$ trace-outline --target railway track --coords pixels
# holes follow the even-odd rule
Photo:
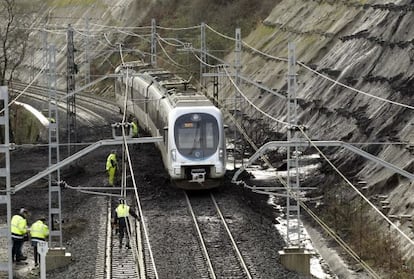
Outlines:
[[[213,279],[218,278],[230,278],[237,279],[254,278],[242,255],[221,211],[213,195],[201,196],[185,194],[186,214],[181,217],[187,225],[185,229],[189,231],[188,235],[192,235],[194,239],[186,239],[187,247],[182,247],[194,252],[192,257],[185,257],[186,252],[182,252],[182,260],[196,267],[198,273],[195,278]],[[152,249],[145,239],[141,234],[140,223],[134,221],[131,231],[131,249],[118,248],[118,240],[111,227],[111,210],[108,208],[107,217],[102,223],[106,230],[105,236],[100,235],[100,243],[97,247],[106,247],[104,252],[101,248],[98,257],[100,259],[97,263],[96,278],[131,278],[154,279],[159,278],[157,271],[157,262],[162,266],[159,259],[154,262],[152,258]],[[149,237],[160,237],[153,234]],[[191,264],[187,261],[191,259]],[[175,254],[179,255],[180,251]],[[141,224],[144,226],[149,224]]]
[[[95,106],[96,105],[105,109],[113,109],[116,107],[115,103],[107,99],[99,97],[99,96],[81,92],[76,94],[76,99]],[[30,94],[36,94],[40,96],[44,96],[48,97],[48,92],[49,88],[44,86],[34,85],[33,84],[25,90],[27,91],[23,95]],[[13,81],[13,85],[11,88],[12,91],[19,93],[23,91],[28,85],[27,83],[17,81]],[[55,90],[58,98],[65,102],[66,102],[66,98],[67,92],[62,90]]]
[[[253,278],[249,269],[227,224],[226,220],[222,212],[213,195],[210,193],[209,198],[204,196],[192,195],[185,194],[186,199],[197,233],[199,244],[203,253],[203,258],[197,258],[197,266],[203,265],[198,261],[203,261],[207,268],[209,276],[204,278]]]
[[[77,102],[76,110],[77,116],[84,125],[89,127],[107,124],[107,120],[105,116],[109,112],[118,113],[119,109],[113,101],[94,95],[90,95],[85,93],[76,93],[76,104]],[[28,84],[16,81],[14,81],[10,91],[15,94],[19,94],[26,89],[23,95],[18,100],[25,100],[28,98],[33,101],[34,100],[41,104],[40,106],[47,104],[49,96],[47,87],[35,85],[31,85],[30,87],[26,88]],[[61,90],[56,90],[56,93],[58,101],[57,103],[60,111],[66,112],[67,107],[66,92]],[[42,110],[39,106],[37,109]]]
[[[246,243],[253,239],[250,235],[245,237],[246,241],[241,253],[239,248],[241,231],[238,217],[234,217],[241,208],[235,205],[227,209],[222,202],[216,202],[213,196],[203,196],[191,195],[183,199],[182,191],[165,190],[166,184],[164,175],[157,173],[150,173],[151,179],[147,179],[145,175],[136,177],[141,178],[139,190],[143,192],[147,191],[148,195],[143,197],[144,223],[141,227],[133,227],[132,231],[135,241],[131,241],[132,249],[127,250],[118,248],[118,240],[111,227],[111,212],[108,201],[108,212],[103,216],[99,216],[102,227],[92,229],[98,231],[98,239],[95,278],[148,278],[152,279],[165,278],[296,278],[293,276],[289,277],[261,276],[272,269],[288,274],[285,270],[275,264],[274,260],[269,263],[266,259],[273,259],[277,256],[265,257],[256,251],[252,253]],[[78,95],[79,106],[92,106],[96,103],[103,108],[109,108],[118,112],[117,108],[111,106],[106,99],[102,105],[98,102],[98,98],[85,97]],[[136,162],[140,164],[140,170],[148,167],[148,161],[143,162],[141,157],[136,155]],[[230,215],[223,214],[218,204],[221,204]],[[232,228],[238,232],[233,234],[239,239],[234,240],[231,232]],[[148,229],[148,235],[141,236],[141,231],[145,232],[144,227]],[[279,246],[264,244],[277,251]],[[154,164],[162,163],[149,156]],[[44,102],[45,95],[34,92],[29,93],[42,96]],[[266,251],[260,244],[260,251]],[[106,125],[111,121],[106,117]],[[228,203],[229,198],[224,197]]]
[[[239,204],[229,196],[225,195],[220,191],[214,195],[204,192],[167,191],[159,196],[153,194],[154,190],[149,196],[143,196],[143,208],[151,251],[145,242],[144,258],[145,262],[146,278],[200,278],[204,279],[221,278],[298,278],[283,268],[277,261],[277,251],[282,247],[271,240],[274,236],[269,236],[264,228],[254,219],[250,220],[246,216],[248,209],[239,208],[244,204]],[[254,245],[258,240],[260,244]]]
[[[110,202],[108,201],[107,214],[101,218],[101,227],[100,234],[98,237],[98,253],[96,265],[95,278],[98,279],[106,278],[107,279],[146,278],[144,269],[143,268],[143,252],[140,229],[140,223],[131,217],[130,244],[131,248],[125,248],[125,238],[124,241],[124,245],[120,248],[118,237],[111,225],[112,212]],[[141,269],[144,272],[140,272]]]

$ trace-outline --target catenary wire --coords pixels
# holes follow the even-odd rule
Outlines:
[[[132,167],[131,157],[129,151],[128,144],[127,146],[125,134],[124,125],[122,125],[122,129],[124,142],[124,145],[130,168],[131,175],[134,189],[135,199],[142,222],[142,226],[144,231],[145,240],[149,248],[149,252],[152,264],[156,278],[158,278],[157,270],[156,267],[154,257],[152,253],[151,245],[149,239],[149,235],[148,230],[144,221],[144,217],[142,208],[138,194],[137,187],[134,174]],[[124,111],[122,121],[122,123],[125,123],[126,118],[127,106],[128,88],[129,70],[127,67],[126,74],[126,78],[124,100]]]
[[[294,125],[290,124],[290,125],[299,129],[306,138],[316,149],[320,154],[331,166],[345,181],[349,185],[353,188],[353,190],[365,200],[376,212],[392,226],[406,239],[414,246],[414,241],[410,239],[407,235],[392,222],[377,208],[342,174],[333,164],[327,157],[313,142],[300,125]],[[285,125],[289,125],[289,123],[277,120],[266,113],[252,103],[242,92],[237,86],[234,81],[228,73],[226,69],[224,69],[226,72],[228,78],[229,78],[233,85],[244,98],[247,101],[262,114],[271,119]]]
[[[366,96],[377,99],[384,102],[411,109],[414,109],[414,107],[409,105],[398,102],[393,101],[373,95],[363,91],[347,85],[331,78],[313,69],[305,64],[301,62],[297,61],[296,63],[307,70],[325,79],[334,83],[334,85],[339,85],[343,87]],[[262,55],[275,60],[287,62],[289,60],[287,59],[274,56],[261,51],[251,46],[247,43],[243,41],[242,42],[242,43],[252,50]],[[210,30],[224,38],[234,41],[235,41],[235,38],[230,37],[219,32],[215,30],[211,27],[208,25],[206,25],[208,28]]]

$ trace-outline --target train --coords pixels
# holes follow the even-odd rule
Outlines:
[[[122,114],[125,110],[129,117],[134,117],[140,126],[152,136],[163,136],[163,141],[156,144],[161,154],[164,166],[173,185],[179,188],[189,190],[212,189],[222,185],[226,170],[226,150],[225,127],[222,112],[203,93],[199,91],[187,80],[172,72],[164,69],[152,67],[148,64],[138,62],[119,65],[115,70],[115,95],[116,101]]]

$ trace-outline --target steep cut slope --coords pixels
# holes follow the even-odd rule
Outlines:
[[[17,79],[30,81],[37,75],[36,84],[47,84],[47,77],[37,76],[46,60],[45,53],[45,43],[49,48],[54,45],[56,58],[57,80],[56,85],[59,89],[66,90],[67,52],[67,37],[69,24],[73,29],[73,40],[75,51],[74,55],[78,70],[76,88],[86,84],[86,73],[90,73],[89,79],[92,81],[105,72],[113,73],[117,63],[111,56],[117,54],[116,60],[120,62],[119,51],[119,45],[124,42],[124,38],[127,34],[116,30],[117,26],[126,26],[130,27],[139,26],[141,21],[145,18],[156,0],[145,0],[141,1],[125,0],[110,1],[106,0],[91,0],[87,1],[77,0],[55,0],[42,2],[42,6],[39,10],[39,14],[34,18],[32,26],[34,30],[31,34],[29,44],[31,48],[27,53],[26,59],[18,74]],[[113,80],[109,79],[108,86],[113,85]],[[51,56],[51,51],[46,55]]]
[[[242,73],[255,80],[259,80],[267,87],[286,91],[287,57],[287,42],[294,42],[296,46],[296,59],[325,76],[318,75],[305,67],[297,66],[299,115],[299,122],[310,128],[306,132],[310,138],[320,140],[340,140],[351,143],[380,158],[410,172],[414,170],[413,163],[414,156],[410,151],[410,144],[414,139],[413,127],[414,59],[414,2],[408,1],[336,1],[285,0],[277,4],[266,20],[243,41],[268,55],[261,54],[243,45],[242,66]],[[408,179],[396,174],[392,171],[343,149],[324,149],[333,161],[351,181],[366,181],[368,188],[367,192],[371,199],[375,195],[387,195],[391,208],[390,215],[414,215],[413,184]],[[258,94],[258,89],[243,84],[242,91],[265,111],[282,121],[286,121],[286,101],[270,94]],[[412,225],[408,222],[399,224],[409,237],[413,237]],[[406,255],[413,256],[414,252],[411,245],[404,245]],[[228,83],[225,98],[231,98],[234,91]],[[286,133],[284,126],[276,123],[273,128],[279,132]],[[342,83],[356,89],[346,88],[338,83]],[[227,59],[233,63],[233,56]],[[332,184],[323,186],[332,188]],[[321,181],[319,187],[324,185]]]

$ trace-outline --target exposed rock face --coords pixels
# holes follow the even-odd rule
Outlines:
[[[410,172],[413,170],[413,158],[409,144],[414,138],[413,128],[414,58],[414,5],[413,1],[341,1],[323,1],[285,0],[277,4],[266,20],[243,41],[270,56],[265,56],[252,49],[242,56],[243,74],[255,80],[259,80],[269,88],[286,90],[287,63],[286,62],[288,42],[295,42],[297,61],[310,68],[297,65],[299,109],[299,122],[310,128],[306,132],[309,138],[321,140],[342,140],[347,142],[366,143],[357,146],[380,158]],[[410,181],[377,164],[343,149],[329,150],[334,163],[351,179],[366,180],[369,194],[388,194],[393,214],[413,214],[412,198],[414,190]],[[265,111],[281,121],[286,121],[287,108],[285,100],[270,94],[259,97],[257,88],[243,86],[243,92]],[[368,145],[375,142],[397,142],[402,144]],[[228,85],[229,90],[225,98],[231,98],[235,91]],[[282,126],[275,123],[275,128],[283,132],[287,131]],[[311,69],[315,69],[320,74],[315,74]],[[227,60],[233,62],[235,58],[231,57]],[[404,225],[407,233],[411,230]],[[245,44],[243,50],[249,49]]]

